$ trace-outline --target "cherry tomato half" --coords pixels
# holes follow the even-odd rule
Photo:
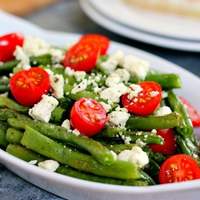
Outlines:
[[[181,97],[180,98],[182,102],[186,107],[188,111],[190,118],[194,127],[200,127],[200,114],[197,110],[197,109],[194,108],[185,98]]]
[[[100,53],[101,55],[105,55],[109,47],[110,43],[109,37],[108,39],[106,36],[98,34],[87,34],[83,35],[80,39],[80,42],[87,42],[92,43],[99,47],[100,49]]]
[[[200,177],[200,169],[197,163],[191,156],[184,154],[177,154],[167,159],[161,166],[159,174],[159,180],[161,184],[168,183],[172,183],[186,181],[197,179],[199,179]]]
[[[121,99],[122,101],[123,106],[131,113],[142,116],[146,116],[151,114],[159,107],[161,100],[162,96],[161,98],[162,91],[161,87],[158,83],[151,81],[145,81],[147,82],[143,82],[139,83],[139,87],[140,86],[142,90],[137,94],[139,95],[129,98],[130,95],[128,94],[123,95]]]
[[[25,106],[31,106],[41,100],[42,95],[48,92],[50,88],[50,83],[49,76],[47,72],[41,68],[37,67],[33,68],[28,69],[30,70],[24,70],[17,73],[13,75],[10,81],[10,87],[12,95],[13,95],[17,102]]]
[[[176,149],[176,141],[175,136],[173,130],[174,129],[164,129],[160,130],[157,130],[157,135],[161,136],[164,140],[164,141],[163,145],[153,144],[149,145],[153,152],[157,152],[162,153],[167,155],[171,155],[175,153]]]
[[[63,63],[65,67],[69,67],[77,71],[85,71],[87,72],[92,70],[95,66],[98,58],[100,54],[100,50],[99,47],[94,44],[88,42],[80,43],[82,42],[78,43],[77,43],[68,50],[65,55]]]
[[[104,127],[107,120],[106,112],[102,105],[95,100],[88,98],[81,98],[80,100],[76,101],[72,108],[70,116],[70,121],[72,125],[75,129],[79,130],[81,134],[85,135],[89,137],[94,135],[100,132]]]
[[[0,61],[5,62],[13,59],[13,54],[16,48],[16,46],[23,46],[24,38],[21,34],[17,33],[12,33],[8,34],[5,35],[1,36],[0,37]]]

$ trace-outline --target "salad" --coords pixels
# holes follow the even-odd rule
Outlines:
[[[172,91],[181,87],[181,81],[178,74],[164,74],[150,68],[150,63],[134,55],[126,55],[120,50],[111,54],[106,53],[110,45],[110,40],[105,36],[97,34],[87,34],[80,37],[79,41],[67,48],[62,48],[51,45],[39,38],[24,36],[18,33],[12,33],[0,36],[0,146],[7,152],[29,163],[49,171],[85,180],[116,185],[139,186],[179,182],[200,178],[200,169],[199,144],[194,133],[194,127],[200,127],[200,113],[183,97],[179,97]]]

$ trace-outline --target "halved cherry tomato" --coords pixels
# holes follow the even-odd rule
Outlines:
[[[154,144],[150,145],[150,149],[151,148],[153,152],[157,152],[162,153],[167,155],[171,155],[175,153],[176,147],[176,141],[175,136],[173,130],[174,129],[164,129],[160,130],[157,130],[157,135],[161,136],[164,140],[164,141],[163,145]]]
[[[181,97],[180,98],[182,102],[186,107],[188,111],[190,118],[194,127],[200,127],[200,114],[197,110],[197,109],[194,108],[185,98]]]
[[[28,69],[30,70],[24,70],[17,73],[13,75],[10,81],[10,87],[12,95],[13,95],[17,102],[25,106],[31,106],[41,100],[42,95],[48,92],[50,88],[50,83],[49,76],[47,72],[41,68],[37,67],[33,68]]]
[[[106,112],[102,105],[95,100],[88,98],[81,98],[80,100],[76,101],[72,108],[70,116],[70,121],[72,125],[75,129],[79,130],[81,134],[85,135],[89,137],[94,135],[100,132],[105,125],[105,124],[107,120]]]
[[[100,49],[100,53],[101,55],[105,55],[109,47],[110,43],[109,37],[108,39],[106,36],[98,34],[87,34],[83,35],[80,39],[80,42],[87,42],[92,43],[99,47]]]
[[[191,156],[184,154],[177,154],[167,159],[161,166],[159,174],[159,180],[161,184],[168,183],[172,183],[186,181],[197,179],[199,179],[200,177],[200,169],[197,163]]]
[[[21,34],[17,33],[12,33],[8,34],[5,35],[1,36],[0,37],[0,61],[5,62],[13,59],[13,54],[16,48],[16,46],[23,46],[24,38]]]
[[[121,98],[123,106],[131,113],[142,116],[146,116],[151,114],[159,107],[161,100],[161,95],[162,91],[161,87],[158,83],[151,81],[145,81],[147,82],[143,82],[139,83],[139,85],[142,89],[142,90],[135,98],[135,96],[130,98],[130,96],[128,93],[122,96],[122,98]]]
[[[78,43],[73,46],[66,52],[65,57],[63,63],[65,67],[69,67],[77,71],[91,71],[95,66],[98,58],[100,54],[100,50],[98,46],[89,42],[86,42],[82,43]]]

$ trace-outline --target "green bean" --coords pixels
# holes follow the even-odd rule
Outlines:
[[[135,130],[145,130],[158,129],[162,129],[173,128],[179,126],[181,121],[181,117],[178,113],[174,112],[164,116],[158,116],[140,117],[130,117],[126,125],[128,129]]]
[[[162,86],[162,89],[167,90],[173,89],[176,88],[181,88],[182,85],[179,75],[175,74],[168,74],[150,73],[150,75],[149,73],[145,79],[147,81],[154,81],[158,83]]]
[[[16,128],[19,128],[24,129],[26,125],[31,127],[45,135],[54,139],[60,140],[60,141],[72,144],[79,148],[83,149],[90,153],[93,157],[103,164],[108,165],[114,162],[114,157],[110,151],[104,146],[100,143],[94,140],[88,138],[84,136],[76,136],[76,135],[69,132],[64,128],[51,124],[50,124],[43,122],[36,121],[28,119],[24,119],[19,117],[21,119],[8,119],[8,123],[12,126]]]
[[[25,107],[21,105],[20,105],[11,99],[8,99],[10,98],[4,96],[0,96],[0,107],[13,109],[13,110],[24,113],[27,113],[29,108]]]
[[[0,85],[0,93],[8,92],[9,90],[9,85]]]
[[[12,72],[13,68],[16,67],[19,62],[20,61],[14,60],[13,61],[9,61],[4,63],[1,65],[0,66],[0,74],[4,74]]]
[[[50,122],[57,124],[60,124],[63,120],[65,116],[64,117],[65,113],[66,110],[60,106],[59,106],[55,108],[52,113],[51,116]]]
[[[9,117],[10,118],[14,118],[18,116],[19,114],[13,110],[6,108],[0,108],[0,120],[3,121],[7,121]]]
[[[120,137],[121,138],[125,137],[126,138],[128,137],[130,140],[130,142],[134,143],[138,141],[145,142],[143,143],[150,144],[161,144],[163,143],[163,139],[159,136],[150,132],[132,131],[128,131],[120,128],[112,127],[108,127],[108,126],[98,135],[96,136],[99,137],[118,138]]]
[[[69,148],[63,145],[58,143],[51,139],[43,135],[29,127],[26,127],[26,130],[23,137],[21,141],[22,145],[42,155],[52,159],[56,160],[61,163],[69,165],[69,166],[78,170],[94,174],[101,176],[111,177],[121,179],[136,179],[140,178],[140,174],[136,166],[128,162],[123,161],[119,161],[117,160],[110,165],[108,166],[102,165],[95,160],[90,156],[82,153],[76,152]]]
[[[182,116],[181,124],[176,128],[177,132],[183,136],[184,138],[188,137],[193,138],[193,127],[191,121],[189,117],[189,115],[185,107],[182,103],[180,99],[171,91],[169,91],[168,94],[168,100],[169,104],[173,111],[174,111],[178,113]]]
[[[148,182],[150,186],[151,185],[155,185],[156,184],[154,180],[146,173],[143,171],[140,172],[141,174],[142,179]]]
[[[44,158],[40,155],[19,145],[13,144],[9,144],[6,149],[6,153],[7,152],[12,155],[21,159],[28,162],[33,160],[37,160],[39,162],[44,160]]]
[[[5,77],[1,77],[0,80],[0,85],[8,85],[9,83],[9,78]]]
[[[6,139],[9,143],[16,144],[20,144],[20,142],[23,136],[23,133],[20,131],[13,128],[8,128],[6,134]]]
[[[6,147],[8,143],[6,139],[6,132],[8,127],[7,123],[0,121],[0,146]]]
[[[94,92],[83,90],[85,91],[81,91],[74,94],[70,93],[69,96],[71,98],[74,100],[79,100],[79,99],[84,97],[85,98],[99,99],[97,94],[94,93]]]
[[[59,99],[59,103],[60,107],[64,108],[66,110],[70,110],[73,104],[74,103],[72,99],[68,97],[64,97],[64,98]]]
[[[158,173],[160,169],[160,167],[158,163],[152,159],[150,159],[150,160],[147,171],[149,175],[150,173],[152,177],[157,177]]]
[[[125,150],[130,150],[135,146],[137,145],[135,144],[113,144],[109,145],[106,145],[106,147],[110,150],[111,150],[117,154],[118,154]]]
[[[116,179],[105,177],[96,176],[91,174],[84,173],[73,169],[67,166],[62,166],[58,168],[56,172],[61,174],[66,175],[68,176],[77,178],[90,181],[104,183],[109,184],[120,185],[137,186],[146,186],[149,184],[145,181],[141,180],[128,179],[130,180],[122,180]]]
[[[44,55],[34,56],[30,57],[30,65],[33,66],[37,66],[42,65],[46,66],[47,65],[51,65],[52,63],[52,56],[49,54],[42,54]]]

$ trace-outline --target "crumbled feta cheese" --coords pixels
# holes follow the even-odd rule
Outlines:
[[[80,134],[80,132],[76,129],[75,129],[71,132],[77,136],[81,135]]]
[[[141,139],[137,139],[136,142],[136,143],[139,147],[143,147],[146,146],[146,142],[145,144]]]
[[[50,48],[49,51],[50,55],[51,53],[53,63],[61,63],[59,62],[63,61],[64,57],[64,51],[60,49],[56,48]]]
[[[105,73],[110,74],[115,70],[118,65],[122,65],[122,64],[124,60],[124,53],[122,51],[118,51],[110,55],[110,57],[105,62],[101,63],[101,66],[100,67]]]
[[[147,153],[142,150],[139,146],[135,146],[130,150],[125,150],[121,152],[118,156],[118,159],[121,160],[127,161],[131,162],[135,164],[140,168],[142,168],[148,164],[149,163],[149,159]]]
[[[74,86],[71,92],[73,94],[75,94],[82,91],[86,90],[86,89],[88,85],[88,81],[85,79],[83,80],[78,84]]]
[[[118,69],[114,72],[114,73],[119,75],[122,82],[128,83],[127,82],[129,81],[130,77],[130,73],[125,69],[120,68]]]
[[[32,165],[36,165],[38,161],[36,160],[32,160],[28,162],[28,163]]]
[[[156,129],[152,129],[151,133],[156,134],[157,134],[157,130]]]
[[[164,99],[168,97],[168,93],[166,91],[162,91],[162,99]]]
[[[116,84],[110,87],[105,89],[100,92],[100,97],[104,99],[109,100],[109,101],[118,103],[120,101],[120,97],[124,94],[127,93],[129,88],[124,85],[123,83],[118,83],[120,84]]]
[[[21,62],[17,65],[17,66],[21,68],[26,70],[30,69],[29,58],[25,52],[22,47],[17,46],[15,51],[14,54],[15,58]]]
[[[111,109],[111,105],[107,104],[103,102],[100,102],[100,103],[104,108],[106,112],[109,112]]]
[[[167,115],[171,113],[172,113],[171,108],[167,106],[163,106],[159,108],[158,108],[154,114],[156,116],[162,116]]]
[[[73,76],[75,72],[72,68],[68,67],[66,67],[65,70],[65,74],[69,76]]]
[[[126,144],[130,144],[132,139],[131,138],[130,136],[126,136],[122,134],[120,134],[121,138],[124,142]]]
[[[38,165],[39,167],[48,171],[53,172],[57,170],[59,166],[59,163],[57,161],[53,160],[44,160],[46,161],[39,162]]]
[[[83,80],[85,78],[86,74],[86,72],[82,71],[78,71],[74,72],[74,74],[75,78],[78,82]]]
[[[36,37],[32,37],[28,36],[30,37],[26,37],[24,42],[23,49],[27,55],[28,56],[38,56],[40,55],[49,53],[50,45],[48,43],[41,39]]]
[[[125,56],[123,66],[126,70],[127,69],[132,76],[137,76],[139,79],[144,80],[149,70],[149,66],[150,66],[149,62],[146,61],[132,55],[127,55],[129,56]]]
[[[29,109],[29,114],[32,118],[40,121],[49,122],[49,119],[50,121],[52,111],[56,108],[59,103],[54,97],[46,95],[43,95],[41,101],[34,105],[33,108]]]
[[[57,98],[62,98],[64,95],[64,79],[62,75],[56,74],[55,75],[51,75],[49,76],[50,78],[50,84],[53,91],[52,95]]]
[[[121,79],[119,75],[115,73],[110,74],[107,78],[106,81],[107,82],[105,82],[108,87],[109,85],[109,87],[117,84],[121,82]]]
[[[130,84],[130,89],[128,93],[129,93],[128,96],[128,97],[130,100],[134,98],[134,97],[138,97],[139,93],[143,91],[141,90],[143,90],[141,86],[136,84],[132,84],[131,86]]]
[[[128,119],[129,119],[130,115],[128,112],[124,111],[115,111],[111,112],[108,116],[109,122],[110,123],[113,125],[124,128]]]
[[[68,129],[66,130],[70,130],[70,122],[67,118],[66,120],[64,120],[61,126],[62,127]]]

